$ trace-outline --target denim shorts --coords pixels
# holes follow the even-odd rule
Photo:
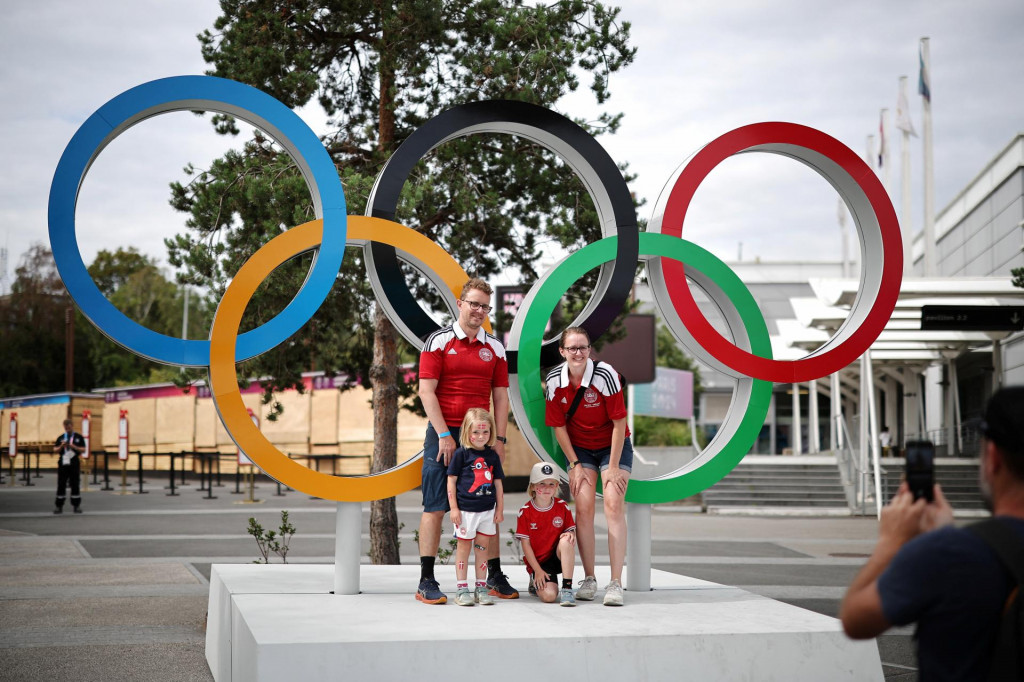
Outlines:
[[[574,445],[573,449],[582,467],[596,471],[604,471],[609,467],[611,447],[596,449],[590,449]],[[625,437],[619,463],[619,468],[630,473],[633,461],[633,450],[630,438]]]
[[[432,425],[428,423],[423,449],[423,461],[421,485],[423,512],[448,512],[450,507],[447,497],[447,467],[443,461],[437,462],[439,448],[437,432]],[[459,447],[459,428],[453,427],[447,427],[456,442],[456,447]]]

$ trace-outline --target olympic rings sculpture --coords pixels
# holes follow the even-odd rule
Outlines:
[[[756,123],[725,134],[690,157],[662,194],[646,234],[639,232],[629,191],[614,162],[596,140],[569,119],[541,107],[520,102],[492,101],[460,105],[425,122],[392,156],[375,182],[365,216],[347,216],[344,193],[333,162],[313,131],[281,102],[249,86],[209,76],[180,76],[145,83],[116,96],[87,119],[68,144],[55,172],[49,199],[49,233],[56,264],[67,289],[87,317],[110,338],[132,352],[166,364],[210,368],[210,386],[219,414],[234,442],[268,475],[298,490],[323,499],[358,502],[390,497],[420,485],[420,455],[385,472],[365,476],[331,477],[299,465],[269,443],[249,419],[238,391],[235,363],[267,351],[297,331],[327,298],[347,246],[362,246],[377,302],[406,340],[416,346],[439,326],[421,309],[406,285],[398,260],[410,264],[440,290],[450,314],[457,314],[456,298],[468,274],[439,245],[394,220],[398,196],[415,163],[436,146],[451,139],[487,131],[527,137],[555,153],[581,178],[596,206],[604,237],[558,262],[533,285],[514,320],[508,348],[511,408],[526,439],[541,458],[563,467],[563,457],[543,419],[542,367],[558,362],[557,339],[543,340],[543,328],[562,294],[589,269],[600,268],[597,288],[574,324],[585,327],[594,339],[605,333],[628,297],[639,258],[645,261],[657,308],[674,336],[697,358],[737,379],[733,400],[717,435],[698,457],[677,471],[649,480],[631,480],[626,501],[648,503],[673,501],[708,488],[732,470],[754,443],[768,411],[772,382],[806,381],[838,371],[864,352],[877,337],[896,305],[902,274],[902,241],[894,210],[878,178],[851,150],[822,132],[792,123]],[[87,272],[75,237],[75,207],[81,183],[95,158],[117,136],[145,118],[177,110],[206,110],[230,114],[266,132],[293,158],[310,187],[317,219],[283,232],[259,249],[231,280],[215,315],[209,342],[174,339],[148,330],[126,317],[104,298]],[[787,155],[815,169],[839,192],[852,212],[862,247],[861,287],[848,320],[825,345],[799,361],[773,360],[765,322],[749,290],[723,262],[681,237],[686,210],[699,184],[716,165],[733,154],[757,151]],[[269,322],[240,336],[237,331],[244,309],[261,282],[284,261],[306,251],[316,251],[307,279],[290,304]],[[697,306],[686,279],[701,287],[723,314],[731,341],[713,329]]]

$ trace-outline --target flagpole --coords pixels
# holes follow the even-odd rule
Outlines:
[[[924,193],[924,272],[926,277],[937,277],[935,258],[934,209],[934,184],[932,118],[931,113],[929,37],[923,37],[920,42],[920,65],[919,92],[922,96],[923,121],[924,169],[925,178]]]
[[[902,227],[904,250],[904,277],[912,276],[913,267],[913,231],[912,217],[910,137],[913,129],[910,121],[907,94],[907,76],[900,76],[899,81],[899,91],[897,125],[901,131],[901,177]]]
[[[891,179],[891,168],[888,138],[885,131],[888,127],[888,108],[882,108],[880,112],[880,122],[879,135],[880,139],[879,160],[880,164],[883,168],[883,183],[885,188],[891,199],[892,194]]]

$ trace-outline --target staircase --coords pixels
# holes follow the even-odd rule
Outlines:
[[[782,511],[810,510],[822,513],[850,513],[836,461],[833,457],[747,456],[734,470],[718,483],[703,492],[703,501],[709,513],[747,508],[776,508]]]

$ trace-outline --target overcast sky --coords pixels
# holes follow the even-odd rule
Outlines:
[[[822,130],[864,155],[867,135],[878,133],[880,109],[888,107],[894,119],[899,75],[909,76],[913,124],[921,130],[921,107],[917,87],[919,38],[930,36],[937,213],[1024,127],[1024,40],[1024,3],[1019,0],[922,0],[825,3],[815,0],[686,0],[632,0],[621,15],[632,24],[633,43],[639,48],[635,64],[612,78],[609,110],[626,112],[619,135],[601,140],[616,161],[627,161],[638,177],[631,189],[650,203],[641,211],[646,217],[670,174],[686,157],[719,135],[744,124],[773,120],[797,122]],[[0,150],[0,245],[9,248],[9,277],[31,243],[47,241],[46,205],[52,175],[63,149],[81,123],[106,101],[134,85],[160,77],[203,72],[196,34],[212,25],[220,7],[212,0],[178,0],[174,2],[41,0],[7,6],[0,32]],[[761,153],[727,160],[699,190],[684,234],[727,260],[749,259],[838,259],[840,250],[836,195],[820,177],[795,162]],[[203,119],[183,112],[151,119],[121,136],[100,155],[83,185],[77,212],[79,246],[87,264],[99,250],[132,245],[166,263],[163,239],[183,230],[184,217],[168,208],[168,185],[189,161],[201,167],[223,152],[226,144]],[[919,231],[923,213],[921,140],[912,138],[913,230]],[[576,118],[594,115],[587,98],[576,96],[561,102],[560,111]],[[899,141],[890,127],[893,199],[899,210]],[[318,133],[324,117],[312,111],[303,114]]]

